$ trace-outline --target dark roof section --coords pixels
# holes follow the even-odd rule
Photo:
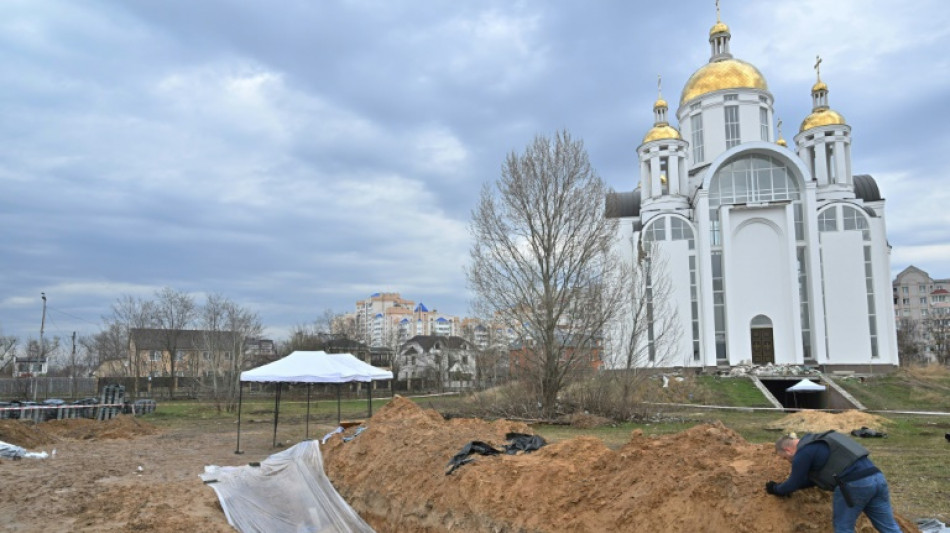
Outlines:
[[[872,176],[865,174],[861,175],[854,175],[854,189],[857,197],[865,201],[866,202],[883,200],[876,182]]]
[[[439,343],[443,349],[472,349],[471,343],[463,338],[456,336],[418,335],[417,335],[407,340],[404,345],[415,343],[420,345],[424,350],[428,352],[434,347],[436,343]]]
[[[640,217],[641,192],[639,188],[633,191],[617,193],[608,193],[606,199],[606,216],[609,218],[634,217]]]
[[[179,330],[175,349],[186,350],[201,350],[208,346],[210,340],[215,340],[215,344],[223,348],[233,341],[238,333],[224,331],[216,333],[216,339],[209,337],[214,332],[203,330]],[[168,342],[173,332],[162,329],[146,329],[132,328],[131,336],[137,350],[165,350],[168,346]]]

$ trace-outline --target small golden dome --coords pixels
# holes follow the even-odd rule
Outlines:
[[[663,107],[663,108],[667,108],[668,106],[667,102],[663,99],[662,98],[658,98],[653,107],[656,109]]]
[[[696,71],[689,79],[685,85],[681,95],[680,106],[700,96],[716,91],[726,89],[747,88],[763,90],[768,90],[767,82],[757,68],[747,62],[736,59],[729,59],[708,63]]]
[[[724,23],[720,21],[716,21],[718,22],[710,29],[709,33],[710,37],[716,34],[723,33],[729,33],[729,27]]]
[[[776,142],[776,144],[783,147],[787,147],[787,143],[784,138],[779,138]]]
[[[681,135],[677,130],[667,124],[658,124],[649,130],[642,140],[643,144],[653,141],[670,139],[681,140]]]
[[[808,116],[803,121],[800,128],[800,133],[816,127],[832,125],[847,125],[844,117],[838,113],[828,108],[822,108],[814,111]]]
[[[820,90],[828,91],[828,86],[823,82],[824,81],[818,80],[813,86],[811,90],[812,94]]]

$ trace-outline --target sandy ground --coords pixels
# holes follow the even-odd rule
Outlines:
[[[242,465],[252,461],[260,461],[279,450],[272,449],[273,429],[269,422],[245,423],[242,429],[242,455],[235,455],[236,438],[235,425],[211,422],[162,431],[149,424],[126,416],[109,421],[75,420],[53,421],[39,424],[0,419],[0,440],[24,447],[31,451],[57,451],[56,455],[44,460],[0,460],[0,532],[91,532],[114,531],[177,532],[234,532],[226,520],[213,490],[205,486],[199,478],[206,465]],[[281,423],[277,438],[295,442],[304,438],[304,425]],[[325,434],[330,428],[311,425],[311,438]]]
[[[481,456],[446,476],[447,460],[473,439],[503,447],[506,432],[532,432],[522,423],[468,419],[445,420],[438,414],[398,397],[369,420],[367,429],[347,443],[337,434],[322,448],[327,474],[347,501],[379,532],[495,531],[522,532],[682,531],[687,532],[831,532],[830,496],[813,488],[783,500],[763,493],[764,480],[785,478],[789,465],[775,457],[769,445],[752,445],[724,426],[708,423],[672,436],[649,436],[635,430],[626,446],[610,451],[598,439],[582,437],[555,443],[529,454]],[[197,478],[207,464],[242,465],[274,453],[269,421],[246,424],[242,436],[243,455],[236,455],[233,424],[209,423],[161,431],[135,419],[122,417],[108,422],[74,420],[40,424],[0,421],[0,439],[36,451],[57,449],[57,456],[44,460],[0,461],[0,531],[28,532],[87,531],[231,531],[212,490]],[[303,425],[282,422],[277,438],[292,444],[304,438]],[[321,437],[331,428],[311,425],[311,437]],[[900,518],[905,531],[916,531],[911,521]],[[864,522],[858,532],[874,531]]]

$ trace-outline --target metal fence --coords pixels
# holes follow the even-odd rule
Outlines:
[[[26,399],[36,401],[40,401],[51,398],[71,398],[92,397],[98,395],[97,378],[42,377],[31,377],[29,378],[0,378],[0,399],[10,400],[15,399]]]

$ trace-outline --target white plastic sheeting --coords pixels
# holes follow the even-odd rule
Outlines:
[[[1,441],[0,442],[0,457],[15,459],[25,458],[40,459],[44,459],[48,457],[48,455],[45,451],[41,452],[30,452],[19,446]],[[55,450],[53,452],[55,455]]]
[[[281,359],[241,373],[240,381],[245,382],[339,383],[354,382],[367,382],[393,379],[392,372],[369,365],[350,354],[328,354],[322,351],[296,351]]]
[[[200,477],[215,490],[230,525],[243,533],[364,532],[372,533],[373,529],[355,512],[337,492],[324,473],[318,441],[304,441],[282,452],[270,456],[258,466],[226,467],[208,466]]]

